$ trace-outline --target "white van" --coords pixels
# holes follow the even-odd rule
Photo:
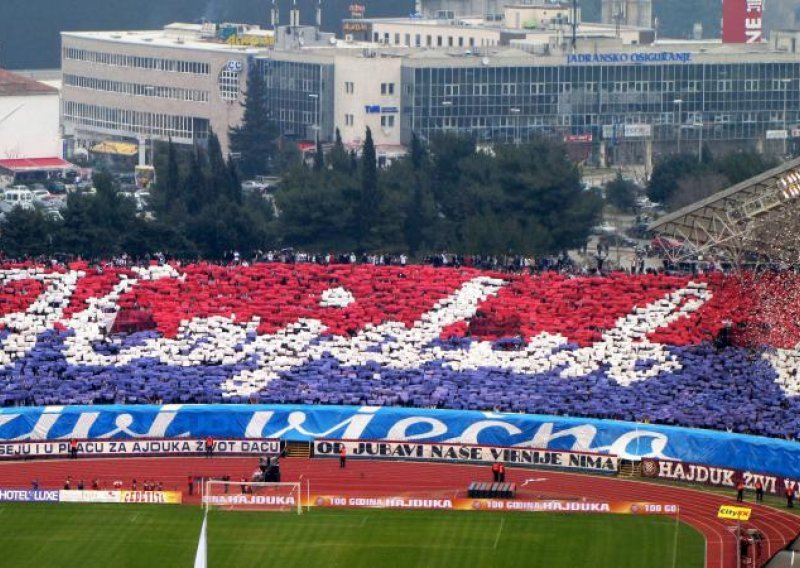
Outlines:
[[[18,206],[24,209],[34,209],[34,197],[32,192],[26,186],[16,185],[4,190],[3,195],[3,199],[0,203],[0,210],[7,212]]]

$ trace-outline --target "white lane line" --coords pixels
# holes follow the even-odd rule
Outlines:
[[[493,549],[496,550],[501,536],[504,525],[505,520],[504,516],[501,520],[499,528],[497,532],[496,537],[494,541]]]

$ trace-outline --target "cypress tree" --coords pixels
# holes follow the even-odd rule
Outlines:
[[[330,151],[328,157],[328,163],[333,171],[346,174],[351,172],[351,166],[348,154],[343,144],[340,131],[337,127],[335,134],[335,141],[333,147]]]
[[[314,160],[313,164],[314,170],[318,172],[324,170],[324,157],[321,140],[317,136],[316,144]]]
[[[275,142],[278,135],[277,129],[271,119],[268,94],[264,77],[258,72],[258,67],[254,64],[249,68],[243,102],[244,114],[240,125],[230,129],[230,140],[231,152],[240,154],[239,167],[242,174],[246,177],[251,177],[268,173],[269,166],[274,159],[277,148]]]
[[[377,222],[380,203],[376,151],[372,137],[371,130],[367,127],[365,141],[362,148],[361,167],[361,196],[360,201],[358,230],[360,243],[364,246]]]

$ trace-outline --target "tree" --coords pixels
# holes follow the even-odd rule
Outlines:
[[[656,165],[648,185],[648,196],[654,201],[663,203],[672,209],[691,203],[693,196],[705,197],[728,186],[733,185],[759,174],[775,166],[773,162],[754,152],[734,152],[718,158],[714,157],[708,149],[704,147],[702,163],[698,163],[696,156],[685,154],[670,156]]]
[[[165,153],[161,152],[156,153],[157,158],[155,163],[156,173],[156,183],[152,191],[152,203],[155,210],[162,215],[172,215],[176,213],[177,205],[182,202],[179,165],[178,160],[178,153],[171,138],[168,143],[156,142],[156,147],[160,150],[166,148],[166,164],[160,157]]]
[[[378,172],[376,151],[373,140],[371,130],[367,127],[360,164],[361,184],[361,192],[358,219],[358,241],[362,247],[366,246],[378,221],[377,217],[380,207],[380,197],[378,183]]]
[[[755,152],[732,152],[716,160],[714,164],[714,169],[726,178],[731,185],[736,184],[755,176],[772,168],[778,164],[775,161]]]
[[[633,182],[624,179],[619,172],[613,181],[606,183],[605,190],[606,201],[622,212],[628,212],[632,211],[636,203],[636,195],[637,187]]]
[[[451,196],[457,195],[459,191],[460,164],[464,160],[474,157],[476,153],[475,141],[471,138],[463,135],[443,134],[437,134],[432,139],[429,146],[432,163],[432,189],[437,203],[441,204],[443,214],[447,217],[452,216],[448,204]]]
[[[410,170],[410,184],[413,188],[411,195],[407,202],[404,225],[404,237],[408,250],[412,256],[416,255],[424,245],[428,233],[434,221],[432,207],[432,200],[429,191],[430,162],[427,150],[415,133],[413,134],[408,157],[402,165],[406,170]],[[395,180],[399,177],[394,171],[402,166],[392,167],[390,178]]]
[[[229,196],[234,203],[241,204],[243,200],[243,195],[241,182],[237,168],[233,159],[230,155],[227,162],[228,182],[230,190],[229,191]]]
[[[351,149],[349,153],[349,171],[351,175],[355,175],[358,170],[358,157],[355,149]]]
[[[37,256],[52,252],[52,239],[55,228],[54,223],[48,220],[43,211],[39,208],[31,209],[24,209],[20,207],[14,207],[6,216],[2,224],[2,232],[0,232],[0,247],[7,257],[20,258],[27,256]]]
[[[333,171],[344,174],[345,173],[350,173],[350,163],[348,154],[343,144],[339,128],[336,128],[335,135],[335,141],[333,146],[328,155],[328,163]]]
[[[196,146],[191,156],[188,166],[188,174],[183,178],[181,193],[185,201],[187,211],[189,215],[196,215],[206,204],[206,182],[203,171],[203,165],[204,160],[202,148]]]
[[[665,203],[669,202],[673,194],[677,190],[679,181],[682,177],[695,174],[704,167],[698,164],[696,156],[689,154],[676,154],[668,157],[656,164],[648,184],[647,191],[648,197],[653,201],[659,203]]]
[[[243,119],[240,125],[230,129],[230,144],[232,153],[238,153],[240,157],[238,164],[242,174],[246,177],[265,174],[275,170],[275,160],[278,149],[276,143],[279,133],[271,117],[268,95],[266,84],[256,65],[251,65],[248,72],[246,88],[242,105],[244,109]]]
[[[62,213],[64,219],[54,240],[59,243],[59,247],[66,252],[91,258],[111,257],[124,251],[122,244],[125,236],[137,222],[134,200],[117,193],[113,188],[110,176],[96,173],[93,179],[97,193],[93,195],[70,194],[66,206]]]
[[[282,236],[284,245],[296,246],[318,250],[353,250],[356,246],[355,211],[360,193],[355,179],[330,170],[316,172],[300,165],[286,173],[280,188],[276,195],[277,205],[281,213],[278,220],[279,232]]]
[[[683,177],[678,180],[677,188],[671,196],[667,204],[669,210],[676,210],[706,198],[730,185],[728,178],[721,174],[714,171],[705,171],[695,175]]]
[[[216,134],[211,130],[209,134],[207,154],[209,167],[207,174],[207,192],[205,198],[205,203],[212,203],[222,198],[229,200],[236,201],[237,188],[232,187],[232,181],[229,170],[223,157],[220,143]]]
[[[242,201],[242,195],[241,182],[230,155],[226,164],[217,135],[212,131],[209,136],[208,149],[208,160],[209,166],[206,185],[207,189],[204,201],[205,204],[212,204],[220,200],[226,200],[240,205]]]
[[[320,172],[324,167],[324,155],[321,141],[317,136],[315,147],[315,151],[313,164],[314,170]]]

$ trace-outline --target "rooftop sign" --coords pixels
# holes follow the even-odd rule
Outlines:
[[[692,61],[692,52],[633,52],[631,53],[600,53],[578,54],[569,54],[567,57],[567,64],[595,64],[612,63],[637,65],[639,64],[662,63],[688,63]]]
[[[763,0],[723,0],[722,13],[722,37],[723,43],[760,43],[764,41],[763,32]]]

